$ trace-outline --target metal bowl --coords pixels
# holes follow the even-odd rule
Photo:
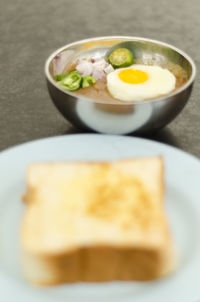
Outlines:
[[[188,100],[192,89],[196,73],[196,68],[192,59],[182,51],[166,43],[144,38],[123,36],[108,36],[106,37],[100,37],[84,40],[69,44],[57,50],[52,54],[48,58],[45,65],[45,72],[49,93],[56,107],[66,119],[79,128],[104,133],[116,134],[141,133],[149,132],[163,127],[174,119],[183,108]],[[87,55],[104,56],[113,47],[120,42],[122,46],[127,47],[133,51],[134,57],[138,63],[156,65],[168,68],[170,64],[184,71],[185,82],[178,88],[170,94],[154,99],[137,102],[128,103],[116,102],[111,103],[86,98],[58,87],[53,78],[55,71],[55,61],[59,58],[65,65],[75,60],[79,57],[83,57]]]

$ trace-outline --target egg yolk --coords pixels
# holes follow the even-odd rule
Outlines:
[[[120,79],[121,80],[126,83],[131,84],[138,84],[143,83],[148,80],[149,77],[147,73],[143,71],[131,68],[129,69],[125,69],[120,71],[118,75]]]

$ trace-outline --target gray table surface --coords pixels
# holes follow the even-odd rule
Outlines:
[[[59,114],[51,101],[47,91],[43,70],[45,60],[50,53],[57,48],[76,40],[97,36],[114,35],[128,35],[145,37],[160,40],[174,45],[183,50],[193,57],[198,70],[200,66],[200,0],[194,0],[122,0],[33,0],[0,0],[0,69],[1,73],[0,80],[0,150],[25,142],[46,137],[79,132]],[[198,73],[192,95],[187,105],[178,117],[164,129],[149,138],[176,146],[190,153],[200,157],[200,138],[199,134],[200,128],[200,78]]]

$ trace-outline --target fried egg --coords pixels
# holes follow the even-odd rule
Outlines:
[[[176,79],[174,75],[168,70],[158,66],[135,65],[136,64],[126,68],[117,69],[107,75],[107,86],[108,90],[113,97],[120,100],[129,102],[134,101],[140,101],[144,100],[158,97],[169,93],[175,89]]]

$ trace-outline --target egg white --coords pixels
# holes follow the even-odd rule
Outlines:
[[[120,100],[129,102],[134,101],[142,101],[148,99],[159,97],[161,95],[167,94],[171,92],[175,87],[176,83],[176,79],[174,75],[168,70],[158,66],[154,66],[138,65],[135,64],[127,68],[118,69],[112,72],[107,75],[107,87],[111,95],[115,98]],[[118,75],[120,71],[125,69],[129,69],[131,68],[139,70],[146,72],[148,75],[148,80],[143,83],[137,84],[132,84],[126,83],[121,80]]]

